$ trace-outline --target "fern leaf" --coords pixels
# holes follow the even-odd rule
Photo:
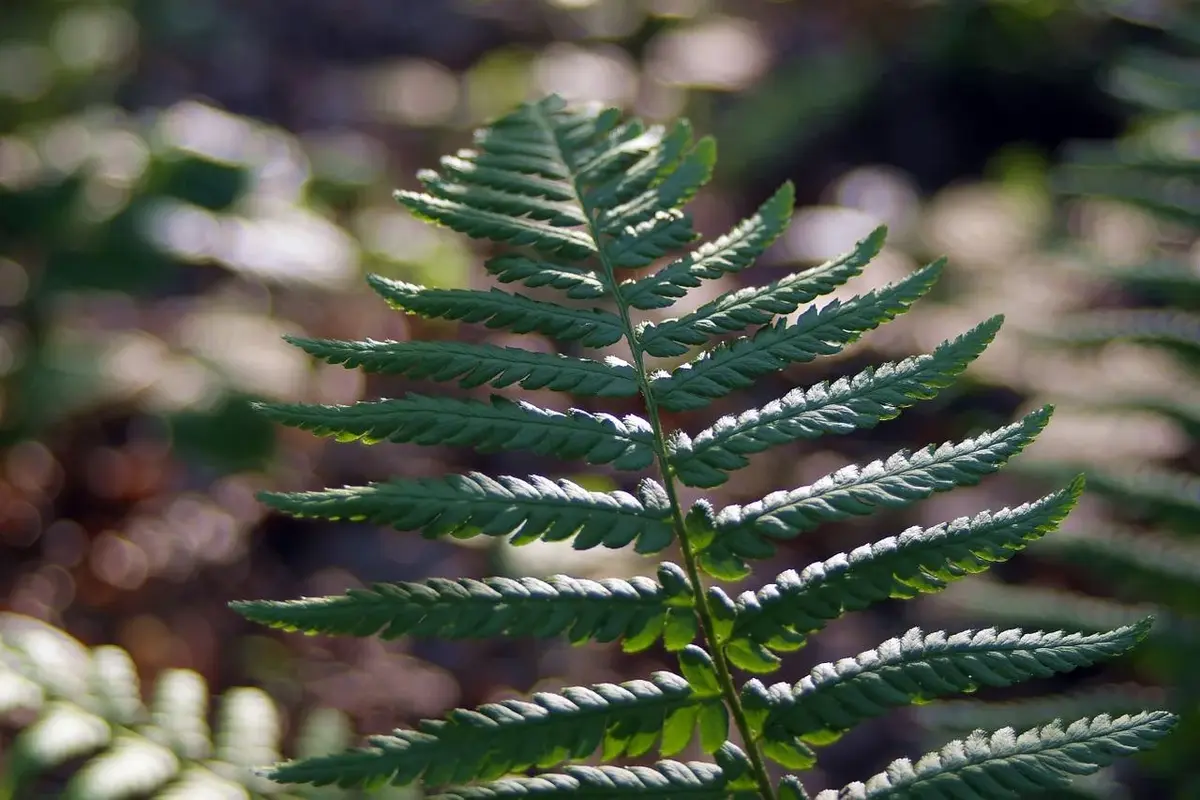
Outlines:
[[[176,775],[180,767],[178,759],[169,749],[139,736],[126,735],[117,737],[107,750],[83,766],[68,783],[65,793],[66,800],[118,800],[123,798],[143,796],[163,786]]]
[[[895,761],[886,770],[863,783],[853,783],[839,791],[827,790],[817,795],[817,800],[903,800],[938,796],[977,800],[1024,796],[1066,785],[1076,776],[1091,774],[1121,757],[1147,748],[1170,731],[1177,719],[1170,713],[1159,711],[1111,718],[1106,715],[1078,720],[1064,728],[1057,722],[1019,734],[1009,727],[990,734],[978,730],[964,741],[955,741],[913,764],[906,759]]]
[[[605,256],[613,267],[625,269],[639,269],[693,241],[696,236],[689,217],[680,210],[657,211],[652,218],[626,228],[604,248]]]
[[[1066,627],[1086,631],[1100,631],[1134,623],[1138,620],[1162,611],[1147,603],[1129,604],[1079,594],[1071,591],[1033,586],[1013,586],[979,576],[968,585],[964,584],[937,597],[933,607],[943,613],[965,615],[1005,624],[1036,625],[1040,627]],[[1160,618],[1152,630],[1151,637],[1160,635],[1165,623]]]
[[[620,284],[619,293],[624,302],[637,309],[656,309],[670,306],[690,289],[699,286],[703,279],[712,279],[743,270],[762,254],[783,232],[791,218],[794,200],[794,189],[791,183],[786,183],[751,216],[725,235],[701,246],[649,276]]]
[[[1016,728],[1027,728],[1044,725],[1055,719],[1076,719],[1101,713],[1134,714],[1146,709],[1164,705],[1167,701],[1167,693],[1158,687],[1149,687],[1133,684],[1117,684],[1050,696],[1004,702],[989,702],[974,700],[961,700],[924,705],[914,710],[923,729],[946,735],[965,735],[978,728],[990,729],[1009,725]]]
[[[422,170],[417,173],[417,177],[428,192],[444,199],[457,199],[475,208],[538,220],[559,228],[585,225],[587,220],[573,203],[569,202],[572,198],[565,198],[566,201],[534,195],[527,192],[517,192],[448,180],[433,170]]]
[[[863,267],[881,250],[886,232],[884,228],[879,229],[858,243],[850,252],[817,267],[790,275],[762,287],[748,287],[713,300],[681,318],[644,326],[639,335],[639,344],[644,351],[653,356],[668,357],[685,354],[689,347],[707,343],[711,337],[740,331],[754,325],[767,324],[777,315],[792,314],[801,305],[831,292],[861,272]]]
[[[898,508],[960,485],[973,485],[996,470],[1027,446],[1048,423],[1052,409],[1048,406],[1008,426],[960,442],[931,446],[911,454],[904,450],[884,460],[875,461],[863,468],[849,466],[816,481],[812,485],[788,492],[775,492],[755,504],[725,507],[714,519],[717,535],[712,546],[723,553],[756,558],[773,549],[768,540],[792,538],[821,524],[871,512],[878,508]]]
[[[729,641],[737,647],[730,652],[736,663],[740,652],[750,653],[762,647],[781,652],[801,648],[810,634],[820,630],[831,620],[890,598],[910,598],[922,593],[939,592],[951,583],[1005,561],[1030,544],[1056,529],[1074,506],[1083,489],[1083,478],[1077,478],[1071,485],[1030,504],[964,517],[927,529],[917,527],[806,567],[801,573],[789,569],[759,591],[740,594],[735,605],[736,621]]]
[[[569,760],[585,758],[601,747],[607,759],[627,753],[633,757],[647,752],[673,717],[682,715],[694,722],[697,702],[687,681],[670,672],[655,672],[650,680],[567,688],[557,693],[536,692],[527,700],[509,700],[483,705],[474,710],[455,709],[443,720],[426,720],[410,731],[397,731],[391,736],[370,736],[368,747],[286,764],[271,771],[270,776],[279,782],[350,786],[376,785],[384,781],[400,786],[421,780],[426,787],[497,778],[534,767],[548,768]],[[675,742],[681,750],[687,742]]]
[[[754,336],[741,338],[730,344],[719,345],[667,375],[656,376],[650,388],[663,408],[676,411],[697,409],[733,391],[750,386],[757,377],[837,352],[869,331],[900,314],[930,289],[940,274],[943,262],[936,262],[893,284],[844,302],[833,301],[821,308],[812,307],[790,324],[785,321],[760,329]]]
[[[607,493],[589,491],[564,478],[556,482],[536,475],[525,480],[509,476],[492,477],[475,472],[438,479],[401,480],[333,490],[290,493],[263,493],[260,500],[292,516],[351,520],[390,525],[400,530],[420,530],[428,539],[446,535],[465,537],[476,535],[511,536],[516,544],[537,540],[560,541],[574,537],[573,546],[580,551],[599,546],[619,548],[633,543],[638,553],[658,552],[673,540],[665,491],[656,482],[643,480],[637,497],[622,491]]]
[[[593,271],[572,265],[537,260],[514,254],[507,254],[489,259],[483,266],[502,283],[519,282],[530,288],[550,287],[564,292],[568,298],[583,300],[600,298],[609,295],[608,289]]]
[[[423,193],[401,190],[394,194],[395,199],[419,217],[445,226],[474,238],[484,238],[516,245],[528,245],[551,255],[560,254],[571,259],[583,259],[595,254],[595,246],[590,237],[580,231],[556,227],[501,211],[488,210],[461,202]],[[519,213],[520,209],[515,207],[514,212]]]
[[[542,580],[536,578],[436,579],[418,583],[408,582],[377,584],[368,589],[353,589],[340,596],[233,603],[232,607],[248,619],[280,629],[314,634],[363,636],[379,635],[386,640],[406,635],[447,639],[480,638],[499,636],[567,636],[572,642],[625,640],[626,650],[646,648],[662,637],[670,614],[691,614],[691,587],[680,568],[666,563],[659,568],[659,583],[648,578],[589,580],[558,575]]]
[[[677,209],[693,198],[700,187],[710,180],[716,159],[716,143],[710,136],[700,140],[669,172],[660,182],[622,203],[606,207],[599,216],[598,229],[603,232],[618,234],[628,227],[637,225],[652,217],[661,209]],[[588,196],[589,205],[595,206],[595,197]]]
[[[592,414],[574,408],[565,413],[543,409],[523,401],[513,401],[494,395],[489,403],[409,394],[406,398],[357,403],[352,405],[257,404],[258,409],[277,422],[347,441],[362,440],[368,443],[383,441],[436,445],[469,446],[481,452],[521,450],[568,459],[581,459],[593,464],[611,463],[619,470],[641,470],[653,462],[653,433],[648,422],[631,415],[621,419],[608,414]]]
[[[1117,340],[1137,341],[1182,346],[1192,350],[1200,350],[1200,316],[1181,312],[1150,310],[1125,310],[1121,311],[1103,311],[1077,315],[1063,323],[1055,333],[1056,338],[1075,344],[1102,344]]]
[[[529,390],[545,389],[582,395],[609,397],[625,397],[637,395],[638,387],[633,367],[620,359],[611,356],[600,361],[491,345],[435,341],[346,341],[286,337],[288,341],[308,353],[329,363],[372,372],[438,381],[456,381],[466,389],[486,384],[499,388],[515,384]]]
[[[1090,529],[1085,533],[1064,531],[1040,544],[1036,552],[1041,556],[1083,565],[1101,574],[1117,579],[1121,585],[1136,586],[1139,592],[1178,606],[1190,599],[1200,597],[1200,545],[1190,540],[1150,533],[1112,528]]]
[[[614,207],[628,202],[652,189],[659,180],[676,165],[694,141],[691,126],[686,120],[680,120],[673,125],[671,131],[662,137],[658,146],[652,149],[628,169],[587,190],[586,198],[590,206],[603,209]]]
[[[712,487],[727,481],[727,474],[749,464],[746,455],[794,441],[816,438],[829,433],[843,434],[874,426],[898,415],[903,408],[936,395],[938,390],[951,384],[983,351],[996,334],[1004,318],[996,316],[956,339],[940,346],[932,353],[867,369],[854,376],[795,390],[762,408],[723,418],[693,439],[677,434],[672,440],[671,465],[681,481],[691,486]]]
[[[770,706],[762,727],[768,737],[787,739],[798,738],[816,746],[830,743],[858,724],[895,707],[925,702],[947,694],[972,692],[982,687],[1003,687],[1088,666],[1121,655],[1136,645],[1149,630],[1149,619],[1136,624],[1097,634],[988,629],[947,635],[943,630],[927,634],[915,628],[855,657],[819,665],[793,687],[781,683],[768,689],[754,680],[742,691],[761,694]]]
[[[577,340],[584,346],[598,348],[613,344],[621,339],[623,330],[620,318],[613,313],[596,309],[580,309],[540,301],[494,289],[487,292],[455,289],[431,289],[370,274],[367,279],[372,288],[394,307],[423,316],[484,323],[488,328],[503,328],[518,333],[538,332],[563,341]]]
[[[513,778],[481,786],[460,788],[434,796],[431,800],[485,800],[508,797],[565,798],[589,797],[616,798],[634,797],[649,800],[670,800],[676,798],[688,798],[694,800],[758,800],[760,796],[752,781],[745,775],[750,768],[744,755],[728,742],[724,747],[729,754],[716,763],[663,761],[649,767],[639,766],[625,768],[606,766],[599,767],[573,766],[565,768],[562,773]]]

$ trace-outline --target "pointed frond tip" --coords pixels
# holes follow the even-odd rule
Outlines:
[[[276,628],[312,634],[366,636],[378,635],[385,639],[407,636],[449,639],[530,636],[542,638],[564,635],[572,642],[621,640],[627,653],[644,649],[665,636],[668,649],[679,649],[693,639],[695,631],[691,586],[681,568],[665,562],[658,570],[658,582],[647,578],[589,580],[560,575],[545,578],[430,579],[422,582],[380,583],[366,589],[351,589],[342,595],[283,601],[241,601],[230,604],[234,610],[250,620]]]
[[[399,730],[390,735],[371,736],[366,747],[285,764],[267,773],[276,782],[350,786],[377,785],[384,782],[402,786],[419,781],[427,787],[496,779],[510,773],[535,767],[546,768],[592,755],[599,748],[606,760],[624,755],[635,757],[645,754],[662,738],[664,751],[672,754],[687,747],[696,723],[697,702],[687,681],[671,672],[655,672],[650,679],[566,688],[556,693],[536,692],[527,700],[508,700],[485,704],[473,710],[455,709],[442,720],[425,720],[414,730]]]
[[[799,573],[789,569],[760,590],[743,592],[734,603],[735,622],[728,646],[730,658],[742,668],[758,672],[769,671],[778,660],[773,654],[802,648],[808,637],[847,612],[860,610],[890,598],[908,598],[940,591],[953,582],[1007,560],[1028,545],[1056,529],[1074,506],[1083,490],[1084,480],[1080,475],[1068,486],[1029,504],[963,517],[925,530],[916,525],[902,533],[810,565]]]
[[[1106,715],[1078,720],[1064,727],[1059,721],[1018,734],[1008,727],[989,734],[979,730],[966,739],[953,742],[913,764],[907,759],[896,760],[883,772],[862,783],[852,783],[839,791],[827,790],[818,794],[816,800],[911,800],[935,796],[948,796],[970,800],[993,800],[997,798],[1020,797],[1068,785],[1074,777],[1091,774],[1123,757],[1148,748],[1169,733],[1178,718],[1162,710],[1112,718]]]
[[[820,356],[835,354],[871,330],[901,314],[933,287],[945,263],[940,260],[895,283],[843,302],[835,300],[822,307],[811,307],[790,323],[785,320],[760,329],[754,334],[715,347],[669,374],[654,376],[650,388],[663,408],[674,411],[692,410],[707,406],[712,400],[751,386],[758,377],[783,370],[790,365],[808,362]]]
[[[485,385],[501,388],[515,384],[527,390],[545,389],[582,395],[606,397],[625,397],[637,395],[638,387],[633,366],[611,355],[601,361],[492,345],[444,341],[345,341],[288,336],[284,339],[313,356],[332,364],[361,369],[367,372],[446,382],[455,381],[465,389]]]
[[[933,353],[869,368],[851,377],[794,390],[762,408],[722,418],[692,439],[679,432],[671,439],[671,465],[679,479],[690,486],[712,487],[727,481],[728,473],[749,465],[747,455],[790,442],[815,438],[827,434],[845,434],[874,426],[898,415],[904,408],[937,395],[938,391],[950,385],[986,348],[1000,328],[1004,317],[995,316],[954,340],[943,343]]]
[[[1053,408],[1047,405],[1015,423],[963,441],[931,445],[914,453],[905,450],[862,467],[850,466],[826,476],[806,487],[769,494],[763,500],[746,506],[728,506],[715,517],[716,536],[709,549],[714,551],[710,557],[732,556],[758,559],[774,553],[772,539],[789,539],[827,523],[850,517],[868,514],[882,508],[899,508],[958,486],[973,485],[998,470],[1033,441],[1049,421]]]
[[[648,422],[631,414],[622,419],[603,413],[593,414],[573,408],[564,413],[540,408],[530,403],[492,396],[490,403],[409,394],[406,398],[335,405],[259,403],[256,408],[274,421],[345,441],[361,440],[368,443],[384,441],[471,447],[481,452],[524,451],[566,459],[581,459],[592,464],[611,464],[619,470],[641,470],[653,462],[653,432]]]
[[[817,666],[793,687],[781,683],[766,689],[755,679],[742,690],[748,706],[765,708],[764,730],[777,737],[798,738],[810,744],[825,745],[860,723],[896,707],[925,702],[945,695],[972,692],[982,687],[1005,687],[1035,678],[1042,678],[1092,665],[1128,652],[1146,636],[1153,620],[1147,619],[1133,625],[1098,634],[988,629],[951,634],[941,631],[926,634],[917,627],[858,656]]]
[[[389,525],[399,530],[420,530],[425,537],[513,536],[512,543],[571,540],[574,549],[585,550],[600,546],[620,548],[633,544],[638,553],[653,553],[664,549],[673,539],[668,499],[662,486],[651,479],[642,479],[636,496],[623,491],[592,492],[566,479],[555,481],[536,475],[523,479],[510,476],[491,477],[477,472],[434,479],[397,480],[355,487],[305,492],[259,494],[261,502],[295,517],[369,522]]]
[[[646,353],[660,358],[685,354],[689,347],[706,344],[712,337],[741,331],[751,326],[769,323],[778,315],[792,314],[803,304],[830,293],[860,273],[882,248],[886,230],[882,226],[860,242],[850,251],[822,265],[784,277],[764,286],[749,287],[723,295],[683,317],[645,326],[640,333],[639,342]]]

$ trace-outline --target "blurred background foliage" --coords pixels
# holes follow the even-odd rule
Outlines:
[[[1050,399],[1060,413],[1019,472],[928,501],[912,511],[840,524],[794,543],[756,573],[763,578],[901,530],[1035,497],[1052,465],[1199,468],[1195,325],[1176,315],[1176,352],[1131,345],[1129,320],[1080,348],[1061,324],[1089,311],[1153,307],[1196,311],[1198,41],[1187,0],[790,0],[342,0],[5,0],[0,13],[0,582],[3,610],[45,621],[87,644],[123,647],[146,685],[172,670],[194,670],[214,692],[257,686],[274,698],[289,745],[312,708],[339,708],[359,731],[376,731],[545,685],[628,679],[667,664],[663,656],[530,642],[388,642],[278,636],[250,627],[224,608],[228,599],[328,594],[370,581],[495,574],[639,575],[653,566],[620,552],[578,557],[566,547],[432,542],[353,524],[312,524],[266,515],[253,493],[467,470],[578,476],[579,465],[397,445],[336,444],[269,424],[249,410],[253,397],[337,403],[428,388],[311,363],[281,335],[387,339],[464,337],[552,350],[549,340],[397,316],[362,284],[367,271],[439,286],[483,285],[482,249],[460,236],[416,222],[389,197],[490,117],[544,92],[620,106],[653,122],[685,115],[720,142],[715,182],[692,206],[699,231],[719,234],[788,178],[797,183],[798,209],[792,228],[748,281],[833,256],[882,221],[891,233],[880,260],[837,296],[884,283],[943,253],[951,267],[935,295],[843,356],[782,374],[729,402],[672,424],[702,426],[711,416],[767,402],[792,388],[932,347],[995,312],[1008,315],[1006,331],[958,386],[873,431],[763,455],[718,492],[716,503],[738,502],[906,447],[967,436]],[[787,680],[904,629],[955,614],[968,625],[991,625],[996,602],[950,593],[935,604],[897,604],[840,622],[788,666]],[[828,752],[811,790],[870,774],[897,754],[922,752],[909,715],[898,714],[857,730]],[[1108,595],[1125,585],[1089,572],[1092,556],[1075,572],[1054,560],[1021,559],[999,574],[1005,581]],[[1143,659],[1057,681],[1050,691],[1084,691],[1114,680],[1170,685],[1194,659]],[[1136,795],[1188,797],[1182,757],[1126,767],[1114,778]],[[1071,525],[1082,532],[1130,523],[1128,497],[1107,503],[1094,491]],[[1170,604],[1179,620],[1197,613],[1198,557],[1180,592],[1165,598],[1133,586],[1126,600]],[[1196,520],[1194,483],[1185,484],[1173,535],[1185,545]],[[587,480],[603,489],[617,476],[589,469]],[[743,278],[728,278],[699,292],[729,292]],[[1099,783],[1092,794],[1117,797],[1117,783]],[[530,399],[551,407],[565,400],[549,393]]]

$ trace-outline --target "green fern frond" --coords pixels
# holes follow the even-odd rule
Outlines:
[[[740,272],[751,264],[783,233],[791,219],[794,200],[794,187],[787,182],[750,217],[742,222],[726,235],[706,244],[646,277],[622,283],[618,290],[621,301],[634,308],[645,310],[669,307],[690,289],[700,286],[702,281]]]
[[[599,348],[616,343],[623,335],[621,319],[613,313],[594,308],[586,309],[567,307],[493,289],[487,292],[457,289],[431,289],[371,274],[366,280],[392,307],[425,317],[480,322],[491,328],[504,328],[517,333],[539,332],[562,341],[578,341],[586,347]]]
[[[299,798],[290,788],[255,774],[256,767],[278,760],[279,715],[272,701],[260,689],[232,689],[224,695],[213,736],[208,724],[209,700],[205,679],[191,670],[167,669],[157,679],[150,707],[144,705],[134,663],[123,649],[105,645],[90,651],[60,630],[20,615],[4,614],[0,616],[0,712],[22,725],[0,762],[0,797],[28,797],[39,790],[38,778],[49,771],[64,779],[54,796],[70,800],[122,800],[133,797],[175,800],[202,798]],[[348,796],[336,791],[329,799]]]
[[[749,464],[746,456],[780,444],[871,428],[883,421],[898,416],[903,408],[936,395],[939,390],[947,386],[977,358],[995,336],[1004,318],[998,315],[952,341],[944,343],[932,353],[870,368],[853,376],[792,391],[762,408],[722,418],[693,439],[680,432],[671,441],[670,461],[677,477],[687,485],[708,488],[726,482],[729,473]]]
[[[1021,472],[1033,476],[1055,479],[1066,473],[1087,469],[1089,486],[1095,492],[1129,508],[1136,508],[1142,519],[1165,522],[1187,533],[1192,529],[1192,521],[1200,511],[1200,476],[1189,473],[1148,464],[1130,468],[1106,465],[1092,466],[1074,462],[1044,462],[1031,465],[1022,465]]]
[[[717,514],[713,523],[717,534],[710,548],[719,557],[730,554],[736,557],[761,558],[773,552],[772,539],[789,539],[828,522],[870,513],[879,508],[898,508],[958,486],[973,485],[997,470],[1031,442],[1049,421],[1052,409],[1048,406],[1030,414],[1018,422],[961,442],[932,445],[913,454],[905,450],[861,468],[849,466],[795,491],[773,493],[755,504],[728,506]]]
[[[236,603],[237,612],[270,626],[309,633],[427,637],[564,636],[572,642],[619,640],[628,652],[661,642],[678,656],[680,674],[658,673],[647,681],[579,687],[462,710],[369,740],[367,747],[278,765],[270,776],[320,785],[492,783],[448,789],[445,798],[561,797],[806,799],[797,776],[773,783],[766,759],[799,771],[815,764],[807,739],[824,742],[883,708],[1062,671],[1121,653],[1145,632],[1138,623],[1100,635],[995,633],[910,635],[857,658],[822,667],[779,698],[753,680],[740,692],[731,668],[768,672],[832,618],[880,600],[939,590],[1010,556],[1057,526],[1079,493],[1081,482],[1032,504],[905,533],[778,578],[775,584],[733,600],[702,577],[744,577],[748,559],[771,556],[776,542],[846,517],[901,507],[995,472],[1033,440],[1050,418],[1048,407],[996,431],[839,470],[811,485],[719,511],[703,496],[684,509],[677,483],[715,487],[767,446],[871,427],[945,387],[981,353],[1000,326],[997,317],[924,355],[797,391],[759,410],[719,420],[692,441],[662,413],[699,409],[771,373],[842,351],[867,332],[897,317],[929,291],[944,267],[937,261],[891,285],[818,308],[811,302],[848,282],[882,249],[882,228],[838,258],[804,272],[728,293],[677,319],[634,321],[631,309],[666,309],[702,282],[743,271],[781,235],[793,213],[793,187],[786,185],[729,234],[685,253],[697,234],[684,205],[711,176],[716,149],[711,139],[693,140],[690,126],[649,127],[614,110],[572,109],[555,96],[526,105],[475,134],[474,147],[442,160],[439,172],[421,173],[424,192],[399,192],[396,198],[416,215],[501,246],[485,267],[500,283],[564,293],[574,308],[506,290],[431,289],[375,276],[370,282],[391,304],[407,312],[571,341],[590,347],[628,346],[631,361],[585,359],[466,343],[291,340],[326,362],[409,378],[639,399],[646,410],[622,419],[588,410],[550,411],[518,400],[438,400],[422,395],[344,406],[269,404],[261,408],[280,422],[338,438],[523,451],[628,469],[655,467],[663,482],[644,478],[636,493],[588,491],[572,481],[468,474],[392,481],[336,490],[266,494],[265,502],[292,515],[366,521],[438,537],[505,536],[513,543],[569,541],[579,551],[601,546],[653,553],[677,544],[683,567],[663,563],[655,580],[463,579],[384,584],[334,597]],[[1167,717],[1147,717],[1126,736],[1103,719],[1065,749],[1069,758],[1110,760],[1111,742],[1138,735],[1147,743]],[[678,753],[695,741],[716,763],[588,768],[563,762]],[[980,770],[1012,783],[1030,769],[1000,737]],[[919,765],[918,784],[934,785],[959,771],[948,759]],[[672,372],[656,370],[651,359],[677,357],[729,335]],[[1043,753],[1030,756],[1043,783],[1064,770]],[[246,741],[241,749],[271,758],[267,742]],[[746,753],[726,741],[735,731]]]
[[[729,639],[731,658],[742,668],[758,672],[776,659],[769,651],[785,652],[801,648],[808,637],[847,612],[861,610],[889,598],[910,598],[922,593],[939,592],[951,583],[1005,561],[1032,542],[1055,530],[1075,505],[1084,485],[1079,477],[1069,486],[1030,504],[962,518],[927,529],[913,527],[900,534],[808,566],[799,574],[789,569],[757,592],[743,592],[734,605],[735,622]]]
[[[881,250],[887,229],[879,228],[849,252],[820,266],[784,277],[765,286],[745,288],[725,295],[680,318],[643,326],[639,332],[639,344],[645,352],[655,357],[669,357],[685,354],[690,347],[706,344],[712,337],[741,331],[751,326],[767,324],[777,316],[794,313],[799,306],[831,292],[858,274]]]
[[[1036,551],[1039,556],[1084,565],[1100,574],[1115,577],[1147,596],[1180,606],[1188,599],[1200,597],[1200,544],[1191,540],[1138,531],[1110,528],[1077,532],[1066,532],[1041,542]]]
[[[638,387],[633,367],[620,359],[610,356],[601,361],[492,345],[431,341],[345,341],[284,337],[290,342],[308,353],[329,363],[366,371],[436,381],[456,381],[465,389],[487,384],[499,388],[516,384],[528,390],[543,389],[602,397],[624,397],[637,395]]]
[[[487,260],[484,264],[487,271],[503,283],[519,282],[531,289],[548,287],[562,291],[571,299],[584,300],[601,298],[607,295],[608,291],[602,280],[593,271],[572,265],[537,260],[515,254],[505,254]]]
[[[279,629],[309,633],[367,636],[378,634],[386,640],[406,635],[450,639],[520,636],[550,637],[564,635],[572,642],[622,640],[626,651],[643,650],[665,635],[669,649],[680,649],[695,636],[695,621],[691,609],[692,589],[684,573],[674,564],[660,565],[657,582],[648,578],[589,580],[560,575],[541,580],[536,578],[434,579],[419,583],[377,584],[368,589],[351,589],[343,595],[285,601],[244,601],[231,606],[246,618]]]
[[[536,540],[559,541],[573,538],[574,549],[583,550],[599,546],[618,548],[633,544],[638,553],[655,553],[667,547],[673,538],[665,492],[658,483],[646,478],[640,483],[637,496],[622,491],[592,492],[566,479],[554,481],[535,475],[526,480],[510,476],[490,477],[479,472],[436,479],[401,480],[321,491],[261,494],[262,501],[281,511],[300,518],[343,519],[389,525],[399,530],[420,530],[425,537],[511,536],[515,545]]]
[[[752,337],[746,337],[715,347],[669,374],[655,377],[651,383],[651,392],[662,407],[674,411],[692,410],[704,407],[713,400],[752,385],[756,378],[782,370],[791,365],[811,361],[819,356],[837,353],[867,332],[903,313],[932,287],[941,273],[943,262],[936,262],[899,281],[846,302],[834,301],[820,308],[811,307],[792,323],[779,322],[761,329]]]
[[[923,728],[943,735],[965,735],[976,729],[991,729],[1008,725],[1021,729],[1044,725],[1055,719],[1076,719],[1106,712],[1112,714],[1134,714],[1148,707],[1160,706],[1166,703],[1166,693],[1159,688],[1130,684],[1119,684],[1073,692],[1059,695],[1007,702],[988,702],[973,700],[960,700],[919,706],[915,712]]]
[[[763,708],[761,727],[768,738],[799,739],[815,746],[831,743],[856,725],[891,708],[926,702],[944,695],[975,691],[982,687],[1002,687],[1092,665],[1127,652],[1145,636],[1151,623],[1147,620],[1137,624],[1098,634],[989,629],[948,634],[942,631],[926,634],[917,627],[858,656],[818,666],[793,687],[783,683],[767,688],[755,679],[742,690],[747,708]]]
[[[1030,586],[1016,586],[980,577],[968,584],[962,584],[934,599],[934,607],[951,611],[956,615],[967,614],[1007,624],[1035,625],[1046,628],[1068,627],[1072,629],[1095,632],[1135,623],[1139,620],[1153,615],[1160,610],[1147,603],[1129,604],[1083,595],[1070,591]],[[1159,619],[1150,635],[1156,636],[1164,623]]]
[[[1148,748],[1170,731],[1176,721],[1175,715],[1159,711],[1110,718],[1107,714],[1076,721],[1065,727],[1057,722],[1017,734],[1011,726],[989,734],[979,730],[963,741],[952,742],[937,752],[925,755],[914,765],[905,758],[894,762],[886,770],[863,783],[852,784],[839,791],[828,790],[817,795],[817,800],[904,800],[939,796],[976,800],[1027,796],[1032,793],[1065,786],[1075,777],[1092,773],[1122,757]]]
[[[534,767],[547,768],[602,750],[606,761],[621,755],[638,756],[650,751],[661,739],[661,750],[666,756],[681,751],[689,742],[704,705],[720,705],[719,697],[700,698],[686,680],[670,672],[656,672],[647,680],[567,688],[555,693],[535,692],[528,701],[512,700],[486,704],[473,710],[455,709],[443,720],[425,720],[414,730],[397,731],[391,736],[370,736],[368,747],[277,767],[269,775],[283,783],[310,783],[316,785],[369,786],[387,782],[400,786],[421,780],[426,787],[493,779]]]
[[[675,798],[687,798],[691,800],[757,800],[760,796],[747,774],[750,768],[745,755],[732,744],[727,743],[717,755],[717,763],[663,761],[649,767],[568,767],[558,774],[553,773],[525,778],[512,778],[481,786],[460,788],[433,796],[432,800],[485,800],[508,797],[565,798],[589,797],[618,798],[632,797],[650,800],[671,800]]]
[[[1118,340],[1147,342],[1181,346],[1194,350],[1200,350],[1200,316],[1181,312],[1150,310],[1096,311],[1075,316],[1064,321],[1053,333],[1056,339],[1075,344],[1102,344]]]
[[[648,422],[631,414],[621,418],[602,413],[594,414],[571,408],[565,413],[543,409],[524,401],[492,396],[489,403],[410,394],[402,399],[362,402],[350,405],[258,404],[257,408],[274,421],[345,441],[382,442],[410,442],[421,445],[450,445],[471,447],[481,452],[526,451],[568,459],[581,459],[592,464],[611,464],[618,470],[642,470],[653,462],[653,432]]]

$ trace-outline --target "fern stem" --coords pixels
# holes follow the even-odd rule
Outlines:
[[[750,760],[763,800],[775,800],[774,788],[758,745],[751,732],[728,661],[715,633],[714,619],[694,550],[688,538],[681,504],[678,498],[674,477],[669,465],[665,440],[658,407],[650,388],[647,372],[628,310],[618,299],[617,303],[625,334],[633,356],[639,390],[644,399],[653,432],[653,447],[669,502],[673,525],[678,535],[686,573],[694,589],[695,607],[703,636],[714,662],[724,701],[729,710],[741,737]],[[617,298],[615,271],[601,250],[600,258],[605,275]]]
[[[724,701],[740,734],[752,767],[762,800],[777,800],[762,753],[752,733],[733,679],[728,661],[716,635],[713,614],[706,595],[696,556],[687,537],[684,517],[667,456],[666,443],[658,407],[651,389],[644,357],[626,304],[621,302],[616,271],[602,244],[601,234],[596,225],[597,216],[585,201],[576,179],[571,180],[575,200],[587,221],[587,233],[596,246],[596,253],[602,268],[604,281],[614,300],[621,321],[622,337],[628,342],[635,367],[635,379],[646,406],[653,433],[653,450],[668,498],[673,525],[678,535],[686,572],[693,588],[701,631],[715,665]],[[573,166],[566,156],[554,126],[542,117],[539,122],[558,151],[558,160],[569,174],[574,174]]]

